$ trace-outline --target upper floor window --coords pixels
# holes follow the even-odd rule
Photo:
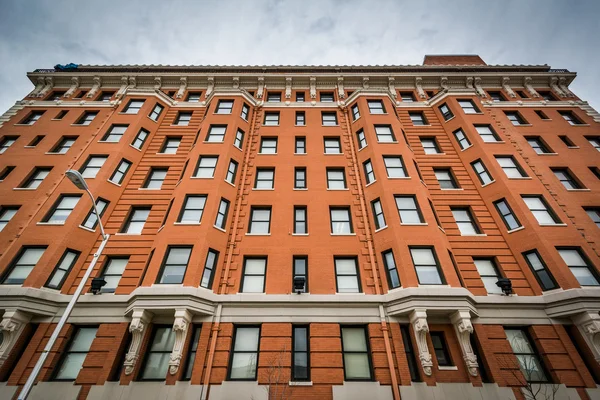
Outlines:
[[[153,189],[160,190],[169,170],[165,168],[151,168],[150,172],[143,187],[149,189]]]
[[[69,345],[64,353],[60,363],[57,367],[53,380],[66,381],[73,381],[77,378],[93,342],[96,337],[97,327],[76,327],[72,338]]]
[[[148,207],[132,207],[131,211],[122,229],[121,228],[121,233],[134,234],[141,234],[148,217],[151,209]]]
[[[513,351],[518,361],[520,369],[524,377],[527,382],[540,383],[549,382],[539,356],[525,331],[521,329],[510,328],[505,328],[505,333]]]
[[[166,253],[157,283],[162,284],[179,284],[183,283],[184,276],[188,265],[192,249],[192,246],[169,246]]]
[[[537,154],[547,154],[554,153],[540,137],[535,137],[529,136],[531,137],[526,137],[526,139],[529,144]]]
[[[375,227],[378,230],[386,227],[387,226],[382,206],[380,199],[379,198],[372,201],[371,204],[372,209],[374,217]]]
[[[207,196],[205,195],[186,195],[182,209],[177,222],[184,224],[200,224],[206,202]]]
[[[295,118],[295,124],[298,126],[304,126],[306,123],[305,116],[305,112],[303,111],[296,111]]]
[[[367,102],[370,114],[385,114],[386,112],[383,102],[380,100],[367,100]]]
[[[326,172],[327,174],[327,188],[331,190],[342,190],[347,188],[346,184],[345,177],[344,169],[334,168],[327,168]]]
[[[23,284],[46,250],[46,246],[26,246],[21,249],[19,253],[11,262],[0,282],[2,284],[12,284],[19,285]]]
[[[110,102],[114,94],[114,92],[103,92],[105,91],[101,92],[96,101],[106,102]]]
[[[121,139],[126,131],[128,127],[128,125],[112,125],[105,135],[103,136],[102,141],[107,142],[111,142],[118,143]]]
[[[86,228],[94,230],[98,223],[98,217],[93,207],[91,207],[87,215],[82,224]],[[98,197],[96,200],[96,209],[101,218],[109,205],[109,201]]]
[[[306,154],[306,138],[304,137],[296,137],[295,140],[295,154]]]
[[[523,255],[527,263],[532,270],[541,287],[545,291],[554,289],[558,287],[554,278],[548,269],[545,263],[536,249],[523,253]]]
[[[433,137],[430,137],[426,138],[420,138],[421,143],[423,147],[425,154],[440,154],[442,153],[439,148],[436,139]]]
[[[153,120],[153,121],[157,121],[161,114],[164,109],[165,108],[161,105],[157,103],[154,107],[150,114],[149,113],[149,118]]]
[[[192,112],[179,112],[176,117],[174,121],[173,125],[180,126],[188,126],[191,120],[192,116]]]
[[[54,146],[50,152],[52,153],[63,154],[67,153],[70,148],[72,147],[75,142],[77,138],[78,137],[71,137],[63,136],[59,142]]]
[[[94,120],[98,113],[99,112],[91,111],[85,111],[75,124],[77,125],[81,125],[86,126],[90,125],[93,120]]]
[[[220,143],[224,142],[224,139],[226,131],[227,126],[225,125],[210,125],[208,133],[206,139],[207,142],[216,142]]]
[[[496,284],[501,276],[500,275],[493,259],[485,258],[474,258],[473,261],[480,276],[484,284],[487,293],[494,294],[502,294],[501,288]]]
[[[6,179],[10,174],[16,167],[17,166],[5,166],[4,168],[0,169],[0,182]]]
[[[334,100],[334,96],[333,92],[321,92],[320,95],[320,101],[323,102],[333,102]]]
[[[233,100],[219,100],[215,112],[217,114],[231,114],[234,102]]]
[[[305,100],[305,93],[303,92],[296,92],[296,102],[304,102]]]
[[[167,136],[161,148],[159,153],[164,154],[176,154],[181,143],[182,137],[175,137]]]
[[[486,185],[494,181],[489,172],[483,163],[480,159],[477,160],[471,163],[473,169],[477,175],[482,185]]]
[[[201,92],[188,92],[186,99],[187,102],[199,102],[201,97]]]
[[[472,100],[458,100],[458,102],[460,106],[465,114],[476,114],[480,113],[480,111],[477,107]]]
[[[596,226],[600,228],[600,208],[596,207],[585,207],[585,210],[587,214],[592,220],[596,225]],[[2,228],[0,224],[0,232]],[[1,216],[0,218],[0,223],[1,221]]]
[[[453,132],[453,133],[462,151],[472,146],[468,138],[464,132],[460,129],[457,130]]]
[[[132,164],[131,162],[123,158],[113,173],[109,180],[110,181],[117,184],[121,184],[123,182],[124,178],[126,175]]]
[[[267,102],[281,102],[281,93],[279,92],[268,92],[267,97]]]
[[[106,161],[108,157],[106,156],[90,156],[86,161],[84,165],[80,168],[80,172],[84,178],[89,178],[87,179],[95,178],[103,165]]]
[[[574,144],[573,142],[568,136],[564,135],[558,135],[559,139],[569,148],[580,148]]]
[[[538,116],[541,120],[550,120],[550,118],[541,110],[534,110],[534,111]]]
[[[341,147],[340,138],[338,137],[328,137],[324,139],[324,153],[327,154],[339,154],[343,151],[341,151]]]
[[[401,156],[383,156],[384,164],[385,165],[388,178],[403,178],[407,177],[403,161]]]
[[[265,257],[244,258],[244,267],[242,280],[240,290],[243,293],[264,293],[266,276],[267,258]]]
[[[512,156],[495,156],[498,163],[503,170],[506,174],[508,178],[517,178],[528,177],[524,171],[521,167]]]
[[[48,214],[44,217],[43,222],[54,224],[64,224],[66,220],[73,210],[77,204],[81,197],[81,195],[61,195],[59,199],[55,202]]]
[[[458,227],[461,235],[473,235],[480,234],[481,232],[473,217],[471,212],[469,208],[457,207],[451,207],[451,211]]]
[[[307,188],[306,173],[306,168],[302,167],[297,167],[293,170],[295,171],[294,180],[294,188],[297,189],[305,189]]]
[[[152,335],[145,358],[140,378],[142,381],[150,380],[165,381],[169,365],[168,360],[175,344],[176,334],[171,326],[160,326],[156,325],[153,329]]]
[[[127,114],[137,114],[143,105],[144,104],[144,100],[131,100],[124,109],[123,112]]]
[[[18,138],[18,136],[4,136],[0,141],[0,154],[4,153],[11,146],[15,143]]]
[[[0,232],[4,229],[9,222],[14,216],[17,212],[19,208],[19,206],[0,206]]]
[[[39,186],[48,175],[52,168],[40,167],[36,167],[31,174],[20,187],[22,188],[35,189],[39,187]]]
[[[458,184],[453,175],[450,169],[434,169],[434,173],[437,179],[441,189],[457,189],[459,188]]]
[[[358,271],[357,259],[354,257],[335,257],[334,260],[335,265],[336,283],[337,293],[360,293],[361,291],[360,279]]]
[[[443,103],[439,108],[440,112],[442,115],[445,121],[447,121],[453,118],[455,116],[454,115],[446,103]]]
[[[598,151],[600,152],[600,137],[586,137],[586,138],[591,145]]]
[[[218,156],[200,156],[194,177],[201,178],[213,178],[216,167],[218,160]]]
[[[292,351],[292,379],[295,381],[308,381],[310,378],[310,348],[309,344],[310,340],[309,335],[309,325],[300,326],[296,325],[293,325],[292,340],[293,338]]]
[[[571,125],[580,125],[584,124],[580,118],[576,116],[573,112],[569,111],[559,111],[560,114],[564,119],[566,121]]]
[[[425,222],[418,204],[416,197],[413,195],[396,195],[395,198],[396,203],[400,218],[401,224],[424,224]]]
[[[361,149],[367,146],[367,143],[365,135],[363,130],[362,129],[358,131],[357,130],[356,136],[357,134],[357,138],[359,149]]]
[[[402,102],[412,102],[416,101],[415,97],[413,93],[414,92],[400,92],[400,95]]]
[[[360,113],[359,109],[358,104],[355,104],[351,107],[353,119],[355,121],[360,118]]]
[[[522,226],[519,221],[510,207],[506,199],[501,199],[494,202],[494,204],[497,210],[508,230],[511,231]]]
[[[493,142],[499,142],[500,138],[496,133],[491,127],[490,125],[479,125],[475,127],[478,133],[484,142],[488,143]]]
[[[511,122],[514,126],[525,125],[529,123],[523,118],[519,112],[509,111],[505,111],[505,113],[507,117]]]
[[[331,229],[331,234],[353,234],[353,229],[351,221],[350,207],[330,207]]]
[[[275,126],[279,125],[279,119],[280,115],[279,112],[265,112],[264,123],[265,126]]]
[[[341,326],[342,344],[342,350],[345,380],[351,381],[355,380],[362,381],[373,379],[370,351],[368,342],[369,340],[366,327]]]
[[[259,154],[277,154],[277,138],[269,137],[262,137],[261,140],[260,150]]]
[[[488,92],[489,97],[490,97],[493,102],[497,102],[506,101],[506,100],[503,95],[499,92]]]
[[[244,103],[242,107],[241,116],[241,118],[247,121],[248,119],[250,108],[248,104]]]
[[[294,206],[294,234],[308,234],[307,223],[307,206]]]
[[[587,257],[583,253],[580,248],[566,247],[557,247],[558,252],[565,263],[569,268],[581,286],[599,286],[598,274]]]
[[[375,174],[373,168],[372,161],[368,160],[363,163],[363,167],[365,175],[365,179],[367,184],[368,185],[376,181]]]
[[[571,190],[582,189],[584,188],[582,184],[572,175],[568,168],[550,168],[556,177],[563,185],[567,190]]]
[[[225,180],[231,184],[235,184],[236,173],[237,173],[238,164],[235,160],[231,159],[228,167],[227,174]]]
[[[256,380],[257,376],[259,354],[260,334],[260,327],[256,326],[249,326],[244,325],[240,326],[236,326],[231,353],[231,360],[227,377],[231,380]]]
[[[134,140],[131,144],[133,147],[139,150],[142,148],[145,142],[149,135],[148,131],[142,128],[141,128]]]
[[[274,189],[274,178],[275,168],[257,168],[257,170],[254,188],[257,189]]]
[[[448,346],[443,332],[430,332],[432,342],[435,355],[439,366],[451,366],[453,365],[452,361],[450,357]]]
[[[334,112],[322,112],[322,125],[325,126],[336,126],[338,125],[337,118],[337,114]]]
[[[270,229],[271,207],[251,207],[250,223],[249,224],[248,233],[253,234],[270,234]]]
[[[414,266],[416,271],[419,284],[425,285],[430,284],[445,284],[441,274],[438,260],[433,248],[431,247],[409,247]]]
[[[30,143],[26,146],[24,147],[35,147],[44,139],[45,135],[38,135],[34,137]]]
[[[244,133],[242,130],[238,129],[236,132],[236,134],[234,142],[234,146],[235,146],[240,149],[243,147]]]
[[[389,285],[391,289],[397,288],[401,286],[401,284],[392,249],[389,250],[382,253],[382,257],[385,267]]]
[[[418,126],[429,125],[429,124],[424,115],[422,112],[412,112],[408,114],[414,126]]]
[[[391,126],[387,125],[376,125],[375,128],[376,133],[377,141],[381,143],[392,143],[396,142],[396,139],[392,130]]]
[[[67,249],[63,254],[47,282],[46,282],[45,286],[52,289],[61,289],[61,288],[69,273],[72,268],[75,264],[81,252],[75,250]]]
[[[551,225],[560,224],[561,222],[556,215],[548,205],[544,199],[541,195],[522,195],[523,200],[536,219],[540,225]]]
[[[44,111],[33,111],[27,115],[20,123],[21,124],[28,125],[32,125],[36,123],[44,113]]]
[[[200,285],[201,287],[209,289],[212,288],[215,272],[217,265],[219,255],[218,251],[209,248],[205,262],[204,269],[201,280]]]
[[[107,283],[102,287],[101,292],[104,293],[114,293],[119,284],[123,274],[126,268],[129,261],[129,257],[117,256],[109,256],[106,261],[105,265],[101,274],[100,277],[106,281]]]
[[[226,224],[227,218],[230,203],[227,199],[222,198],[221,199],[216,217],[215,224],[214,224],[217,228],[222,229],[224,229]]]

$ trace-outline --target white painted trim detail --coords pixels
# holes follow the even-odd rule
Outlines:
[[[417,348],[419,357],[424,373],[428,376],[432,376],[432,357],[428,349],[426,338],[429,328],[427,322],[427,314],[425,309],[415,309],[410,315],[409,320],[413,328],[417,343]]]
[[[135,365],[139,357],[139,350],[140,350],[144,333],[148,324],[152,318],[152,314],[146,310],[142,309],[133,309],[132,319],[129,328],[129,330],[132,335],[132,339],[130,347],[125,359],[124,364],[125,370],[124,368],[125,375],[131,375],[135,367]]]
[[[478,367],[477,358],[472,348],[470,341],[470,336],[473,332],[473,327],[471,321],[471,316],[469,310],[458,310],[449,317],[454,327],[455,332],[458,339],[467,369],[472,376],[478,376]]]
[[[0,366],[2,366],[11,352],[17,340],[30,320],[31,319],[31,315],[22,311],[14,309],[16,310],[6,310],[0,323],[0,331],[3,335],[3,339],[0,345]]]
[[[174,346],[170,356],[169,365],[169,371],[171,375],[175,375],[179,368],[183,355],[183,351],[185,340],[192,318],[192,314],[186,309],[175,309],[175,319],[172,330],[174,331],[176,336]]]

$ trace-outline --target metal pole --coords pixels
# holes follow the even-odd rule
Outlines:
[[[22,400],[27,399],[44,364],[61,331],[70,315],[90,276],[110,236],[105,234],[101,220],[96,208],[95,201],[90,191],[88,189],[87,192],[91,197],[94,210],[98,219],[103,238],[98,250],[93,256],[93,258],[77,288],[59,321],[49,340],[21,391],[17,399]]]

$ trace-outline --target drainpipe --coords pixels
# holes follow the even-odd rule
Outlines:
[[[208,391],[210,383],[210,378],[216,345],[220,322],[222,308],[222,304],[218,303],[216,311],[211,330],[212,330],[212,335],[210,349],[208,356],[204,382],[202,386],[201,393],[201,400],[206,400],[208,396]]]

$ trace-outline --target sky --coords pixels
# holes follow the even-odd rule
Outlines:
[[[600,111],[600,21],[600,1],[571,0],[457,1],[331,0],[302,0],[136,1],[0,0],[0,115],[34,88],[25,72],[71,62],[79,64],[288,65],[390,65],[421,64],[425,54],[478,54],[489,64],[547,64],[555,68],[565,68],[579,74],[570,89]]]

